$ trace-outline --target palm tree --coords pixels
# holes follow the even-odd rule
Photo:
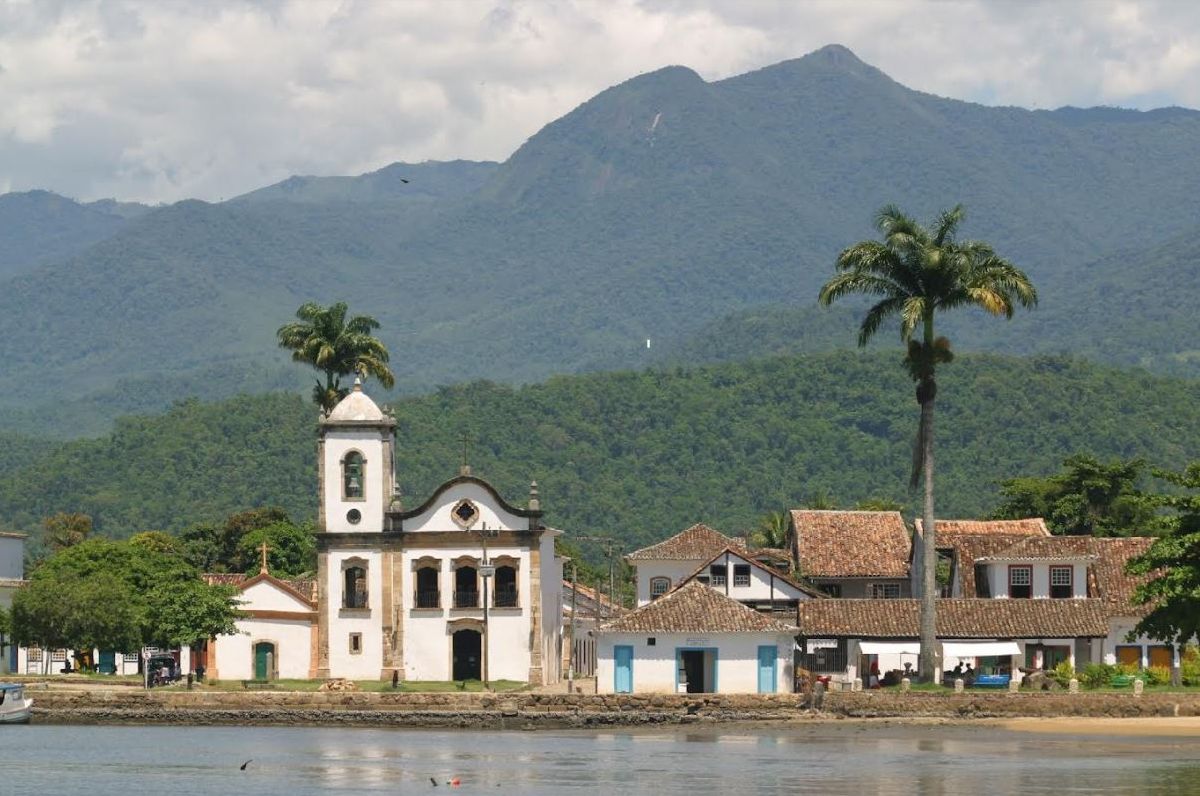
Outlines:
[[[784,512],[769,512],[760,519],[756,528],[750,535],[750,541],[757,548],[766,548],[781,549],[787,547],[790,522],[788,514]]]
[[[865,294],[880,298],[864,315],[858,335],[859,346],[865,346],[888,317],[899,316],[901,339],[908,345],[904,362],[916,385],[916,397],[922,411],[914,451],[910,487],[914,489],[922,479],[924,484],[922,552],[920,570],[920,677],[931,682],[935,675],[936,593],[936,557],[933,478],[934,468],[933,445],[937,366],[953,360],[948,339],[934,336],[935,312],[966,306],[978,307],[992,314],[1012,318],[1015,303],[1027,308],[1037,305],[1037,293],[1026,274],[982,242],[956,240],[956,234],[964,214],[961,204],[941,214],[929,230],[901,212],[896,206],[888,205],[877,214],[876,225],[884,240],[864,240],[844,250],[835,262],[838,273],[821,288],[819,302],[827,306],[846,295]],[[919,330],[922,339],[913,339]]]
[[[318,379],[313,391],[313,401],[328,413],[349,391],[341,386],[340,376],[356,373],[363,377],[375,376],[385,388],[391,388],[395,382],[394,375],[388,366],[389,354],[384,344],[370,333],[381,326],[373,317],[363,315],[346,318],[348,307],[343,301],[327,307],[308,301],[295,312],[298,320],[283,326],[276,332],[280,347],[292,350],[292,360],[305,363],[325,373],[325,384]]]

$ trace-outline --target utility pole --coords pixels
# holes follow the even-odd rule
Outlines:
[[[572,561],[572,568],[571,625],[568,673],[568,685],[569,693],[574,694],[574,682],[576,663],[576,638],[577,626],[576,622],[578,585],[577,566],[576,562]]]
[[[489,596],[488,583],[495,571],[488,558],[487,543],[488,536],[498,533],[498,529],[489,530],[485,522],[479,531],[482,543],[483,561],[478,571],[483,581],[482,599],[483,603],[482,666],[481,664],[482,686],[484,691],[489,691],[489,650],[490,646],[489,619]]]
[[[618,605],[615,589],[615,552],[618,540],[608,536],[585,536],[572,536],[571,540],[588,541],[593,541],[602,543],[609,561],[609,609]],[[599,588],[596,592],[599,596]]]

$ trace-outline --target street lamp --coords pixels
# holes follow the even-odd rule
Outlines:
[[[482,667],[482,684],[485,691],[489,690],[489,643],[490,639],[489,628],[489,598],[488,581],[495,573],[495,568],[489,561],[487,547],[487,541],[489,536],[495,537],[498,533],[498,529],[489,529],[487,523],[483,523],[479,532],[482,544],[483,560],[479,570],[479,574],[483,581],[483,589],[482,593],[483,603]]]

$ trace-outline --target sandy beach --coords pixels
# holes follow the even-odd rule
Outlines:
[[[1028,733],[1138,737],[1200,737],[1200,717],[1188,716],[1182,717],[1091,718],[1074,717],[1017,718],[999,721],[998,725],[1009,730]]]

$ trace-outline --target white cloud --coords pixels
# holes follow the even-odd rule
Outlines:
[[[19,189],[45,187],[85,199],[109,196],[156,201],[228,197],[295,173],[341,174],[373,169],[397,159],[503,159],[538,129],[610,85],[671,63],[690,66],[710,81],[753,69],[838,41],[911,88],[982,102],[1040,107],[1106,104],[1146,107],[1171,103],[1200,107],[1200,4],[1105,1],[992,2],[723,0],[442,0],[368,1],[274,0],[270,2],[0,2],[0,184]]]

